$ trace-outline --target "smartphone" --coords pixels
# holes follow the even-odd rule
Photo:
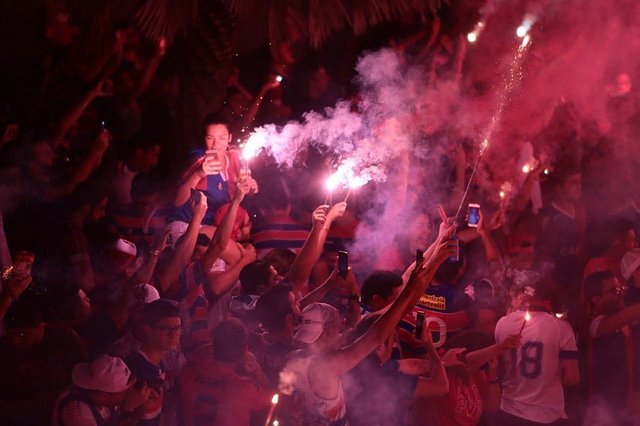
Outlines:
[[[418,312],[416,317],[415,336],[415,337],[420,338],[421,338],[424,326],[425,317],[425,313],[423,312]]]
[[[340,277],[345,278],[346,278],[348,271],[348,252],[344,251],[339,251],[338,254],[338,273]]]
[[[475,203],[470,203],[468,207],[468,226],[471,227],[475,227],[477,228],[479,223],[480,217],[480,205]]]
[[[424,256],[424,252],[422,250],[418,249],[416,251],[416,255],[415,259],[416,263],[421,261],[422,260]]]

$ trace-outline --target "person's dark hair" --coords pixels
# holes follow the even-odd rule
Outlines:
[[[274,248],[266,254],[263,258],[263,260],[269,263],[276,270],[279,275],[284,276],[288,274],[291,267],[296,258],[296,254],[289,249],[285,248]]]
[[[145,305],[142,311],[142,315],[141,316],[143,324],[150,326],[154,325],[159,321],[164,318],[180,317],[180,310],[176,302],[168,299],[159,299]]]
[[[229,122],[227,118],[223,114],[215,113],[210,113],[205,116],[203,123],[203,133],[206,132],[206,128],[211,125],[223,125],[229,128]]]
[[[220,361],[230,363],[242,360],[246,351],[248,338],[246,329],[244,325],[240,320],[233,318],[229,318],[218,324],[212,334],[212,340],[214,351],[214,358]]]
[[[369,305],[375,295],[385,299],[392,295],[394,288],[402,286],[403,282],[401,276],[390,271],[379,270],[373,272],[368,276],[363,285],[361,291],[361,299],[364,304]]]
[[[7,329],[28,328],[37,328],[42,322],[42,313],[40,308],[34,301],[22,298],[13,302],[9,307],[4,318],[4,324]]]
[[[584,288],[585,296],[589,301],[592,297],[601,296],[603,293],[603,285],[604,281],[615,278],[615,274],[610,271],[601,271],[590,274],[586,277],[584,281]]]
[[[534,295],[529,297],[529,302],[534,305],[536,301],[545,302],[550,302],[552,310],[558,313],[562,308],[562,292],[551,278],[547,276],[543,276],[530,285],[534,290]]]
[[[258,320],[264,328],[270,331],[280,331],[286,326],[286,316],[293,313],[291,304],[290,295],[292,289],[289,285],[277,284],[268,289],[257,301],[255,309],[255,313]]]
[[[451,284],[455,284],[455,281],[461,269],[464,265],[465,258],[464,253],[461,248],[459,251],[459,256],[457,261],[450,261],[448,260],[442,263],[437,270],[434,276],[434,280],[440,283]]]
[[[241,271],[239,275],[239,280],[245,294],[254,295],[258,295],[259,287],[264,286],[265,287],[269,285],[269,280],[271,276],[271,265],[267,262],[263,260],[257,260],[245,266]]]

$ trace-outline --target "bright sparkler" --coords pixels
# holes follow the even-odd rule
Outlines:
[[[484,138],[479,153],[478,158],[473,168],[456,213],[455,218],[459,216],[474,178],[476,172],[484,153],[489,146],[489,142],[501,119],[506,105],[518,83],[522,77],[522,64],[525,53],[530,43],[531,38],[527,33],[535,21],[534,16],[527,16],[522,25],[526,30],[522,43],[518,48],[510,69],[508,77],[505,82],[504,89],[501,93],[498,103],[498,107],[495,113],[491,118],[489,125],[484,134]],[[504,195],[506,196],[506,190]]]
[[[277,405],[279,401],[279,394],[275,393],[277,394],[274,394],[271,400],[271,404],[272,404],[265,422],[264,424],[265,426],[269,426]]]
[[[536,21],[535,17],[531,15],[526,15],[521,25],[516,29],[516,33],[517,37],[522,38],[524,38],[529,32],[532,26],[535,22]]]
[[[520,330],[519,335],[522,335],[523,330],[527,322],[530,321],[531,317],[529,311],[526,311],[526,312],[523,323]]]
[[[485,26],[484,21],[483,23],[482,21],[477,23],[473,31],[467,34],[467,40],[471,43],[475,43],[478,39]]]
[[[519,26],[516,31],[516,35],[521,38],[526,36],[524,35],[526,35],[528,31],[526,27],[522,26]]]
[[[348,189],[344,202],[347,201],[352,191],[363,186],[369,182],[372,178],[366,173],[357,174],[355,170],[356,166],[356,163],[354,159],[348,159],[343,161],[336,171],[330,176],[325,183],[325,186],[329,192],[327,198],[331,195],[331,192],[340,186]]]
[[[247,162],[258,154],[259,150],[265,147],[267,142],[266,137],[263,133],[255,132],[251,134],[242,150],[242,156]]]

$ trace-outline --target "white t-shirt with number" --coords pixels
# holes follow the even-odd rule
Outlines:
[[[540,423],[550,423],[560,418],[566,418],[562,380],[561,359],[577,359],[577,348],[574,332],[568,323],[547,312],[530,311],[531,318],[526,324],[522,332],[522,345],[517,349],[513,349],[503,355],[505,366],[501,407],[503,411],[521,418]],[[510,334],[518,334],[523,323],[525,315],[525,311],[516,311],[500,319],[495,330],[496,342],[504,341]]]

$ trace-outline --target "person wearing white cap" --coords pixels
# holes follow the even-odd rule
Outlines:
[[[120,358],[104,355],[99,357],[90,363],[78,363],[72,370],[72,379],[73,387],[59,398],[54,412],[53,421],[53,426],[91,426],[136,424],[136,412],[148,399],[150,390],[147,384],[143,383],[139,386],[134,386],[136,380],[127,366]]]
[[[341,347],[340,317],[336,308],[323,303],[313,303],[306,307],[301,314],[301,322],[293,340],[302,344],[302,349],[291,354],[287,364],[280,375],[280,393],[292,397],[294,402],[293,406],[300,407],[301,413],[295,413],[305,419],[301,424],[335,425],[346,424],[346,411],[341,377],[353,368],[379,346],[392,332],[407,309],[415,304],[429,283],[440,264],[446,259],[457,252],[457,246],[449,238],[454,227],[445,217],[445,222],[429,256],[416,265],[405,287],[397,298],[365,334],[347,346]]]

